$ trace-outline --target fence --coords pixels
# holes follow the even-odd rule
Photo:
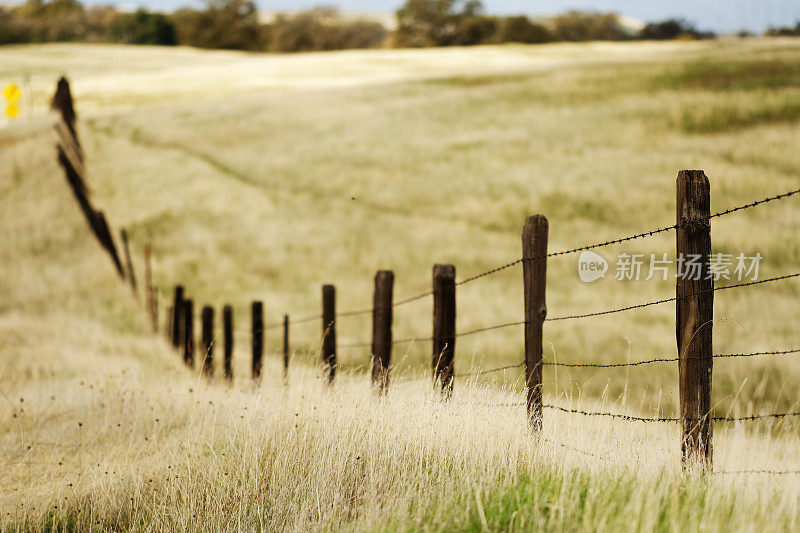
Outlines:
[[[800,353],[800,349],[728,354],[712,354],[714,293],[800,278],[800,272],[754,281],[716,286],[708,265],[712,253],[710,234],[712,220],[800,194],[800,189],[773,196],[715,213],[710,212],[710,189],[708,180],[702,171],[681,171],[677,181],[677,221],[674,225],[602,242],[548,253],[549,221],[542,215],[531,216],[525,223],[522,234],[523,254],[521,258],[457,282],[454,265],[434,265],[432,290],[392,302],[394,273],[380,270],[376,275],[372,309],[335,312],[335,288],[331,285],[323,286],[323,312],[290,321],[288,315],[280,322],[263,325],[263,305],[259,302],[253,305],[253,345],[254,378],[260,375],[264,331],[283,329],[284,373],[288,367],[289,331],[291,325],[319,321],[322,326],[322,360],[330,384],[336,376],[336,325],[342,318],[366,315],[373,316],[372,341],[344,344],[338,347],[372,347],[372,380],[378,392],[385,393],[390,381],[392,346],[413,342],[432,342],[431,365],[434,382],[445,398],[451,396],[456,378],[525,367],[526,401],[507,405],[525,406],[534,433],[542,429],[544,409],[570,414],[604,417],[636,422],[680,423],[682,427],[682,456],[685,464],[698,461],[710,466],[712,459],[712,422],[742,422],[800,416],[800,411],[740,417],[714,416],[711,411],[712,368],[714,359],[788,355]],[[676,277],[676,296],[617,308],[572,315],[548,316],[546,301],[547,260],[651,236],[675,230],[678,255],[701,256],[699,275],[695,278]],[[667,362],[679,362],[680,417],[642,417],[610,412],[595,412],[544,404],[542,396],[542,367],[549,366],[576,368],[624,368]],[[676,304],[677,356],[622,363],[566,363],[543,361],[544,323],[584,319],[627,312],[668,303]],[[461,332],[456,331],[456,289],[519,265],[523,268],[524,320],[493,325]],[[524,360],[520,363],[458,375],[454,373],[456,339],[480,333],[523,325]],[[392,339],[393,309],[428,297],[432,299],[433,326],[431,335]],[[190,311],[180,286],[175,289],[172,324],[185,324],[183,313]],[[177,349],[191,342],[186,335],[189,330],[176,327],[172,334]],[[230,339],[230,326],[226,324],[225,338]]]
[[[288,379],[291,328],[298,324],[321,322],[321,360],[329,387],[334,384],[338,368],[336,323],[345,317],[372,316],[372,341],[345,344],[341,347],[371,347],[371,378],[378,394],[384,394],[390,385],[392,347],[413,342],[430,342],[432,377],[445,400],[451,396],[457,378],[524,367],[526,401],[496,406],[525,406],[533,433],[540,433],[544,423],[544,409],[581,416],[604,417],[643,423],[681,423],[682,433],[681,447],[684,465],[696,462],[711,467],[713,422],[742,422],[800,417],[800,411],[739,417],[713,416],[711,405],[713,359],[782,356],[800,353],[800,348],[749,353],[719,354],[712,353],[714,296],[717,292],[779,282],[800,277],[800,272],[747,282],[716,287],[709,263],[712,252],[710,233],[713,220],[799,195],[800,188],[711,214],[710,210],[710,184],[703,171],[680,171],[677,181],[677,218],[673,225],[556,252],[548,252],[549,222],[543,214],[527,218],[522,231],[522,257],[457,282],[455,265],[433,265],[432,290],[393,301],[394,272],[378,271],[374,280],[373,304],[372,308],[336,312],[336,288],[331,284],[322,286],[322,312],[293,319],[287,314],[278,322],[265,324],[263,302],[251,302],[251,319],[252,379],[259,380],[262,374],[265,331],[282,329],[283,379]],[[676,296],[622,307],[572,315],[549,317],[546,302],[548,260],[675,231],[677,256],[699,256],[700,266],[697,277],[676,276]],[[676,306],[677,356],[621,363],[565,363],[544,361],[542,349],[546,322],[581,320],[631,311],[674,302]],[[668,362],[679,363],[679,417],[641,417],[618,413],[587,411],[543,403],[542,391],[544,366],[606,369],[631,367]],[[524,319],[460,332],[456,330],[456,289],[517,266],[523,267]],[[83,155],[74,127],[75,117],[68,85],[62,78],[53,105],[63,116],[56,129],[60,132],[59,158],[69,183],[95,235],[112,258],[118,274],[129,281],[135,295],[137,287],[126,231],[121,232],[126,265],[123,269],[104,216],[90,205],[84,182]],[[524,360],[518,364],[455,375],[456,339],[480,333],[523,325]],[[195,365],[194,303],[182,285],[175,286],[164,333],[189,368]],[[433,321],[431,335],[393,339],[393,309],[431,297]],[[202,373],[210,379],[214,376],[215,327],[213,307],[204,306],[201,313]],[[232,354],[235,334],[233,308],[227,304],[222,310],[224,377],[233,380]],[[155,332],[159,329],[157,295],[152,278],[150,245],[145,247],[145,276],[146,306]],[[728,473],[790,474],[794,471],[745,471]]]

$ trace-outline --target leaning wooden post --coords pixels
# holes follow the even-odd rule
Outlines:
[[[456,304],[455,267],[451,265],[442,265],[438,264],[433,266],[433,296],[434,300],[433,321],[433,340],[432,363],[434,379],[446,399],[452,394],[454,377],[454,364],[456,329]]]
[[[152,259],[152,249],[150,244],[145,245],[145,280],[146,302],[147,310],[150,316],[153,330],[154,333],[158,333],[158,296],[153,282]]]
[[[182,337],[181,333],[183,326],[184,293],[184,287],[180,285],[176,285],[174,289],[174,296],[172,308],[172,317],[171,321],[172,327],[172,344],[175,349],[179,349],[182,344]]]
[[[393,293],[394,275],[393,271],[379,271],[374,279],[373,318],[372,361],[372,381],[378,392],[384,395],[388,387],[392,345]]]
[[[522,236],[525,325],[525,355],[527,410],[530,422],[535,431],[541,431],[543,418],[542,387],[543,325],[547,315],[546,298],[546,274],[549,224],[547,218],[541,215],[535,215],[526,220]]]
[[[130,252],[128,234],[126,229],[122,229],[120,233],[124,251],[126,264],[126,273],[128,280],[135,295],[137,294],[137,283],[133,264]]]
[[[682,422],[682,452],[683,464],[698,461],[710,466],[712,460],[712,427],[709,417],[711,401],[713,354],[712,350],[714,283],[709,274],[709,260],[711,252],[710,201],[710,183],[702,170],[686,170],[679,173],[677,181],[677,254],[679,265],[677,281],[676,332],[679,362],[680,407]]]
[[[194,367],[194,343],[193,320],[193,302],[190,298],[183,301],[183,312],[184,326],[183,331],[184,363],[188,366],[192,368]]]
[[[257,381],[261,379],[263,353],[264,323],[263,312],[263,302],[252,302],[251,309],[252,323],[251,321],[252,344],[252,378]]]
[[[214,370],[213,354],[214,348],[214,309],[209,306],[205,306],[202,311],[202,346],[204,357],[202,371],[205,376],[209,378],[213,378]]]
[[[227,305],[223,308],[224,362],[224,373],[225,379],[230,383],[233,379],[233,374],[232,363],[234,336],[233,333],[233,311],[232,306]]]
[[[289,315],[284,315],[283,320],[283,371],[284,379],[285,381],[288,377],[289,357],[290,353],[289,342]]]
[[[324,285],[322,290],[323,320],[322,324],[323,330],[322,355],[326,374],[327,374],[328,383],[332,383],[336,376],[337,366],[336,343],[336,291],[334,285]]]

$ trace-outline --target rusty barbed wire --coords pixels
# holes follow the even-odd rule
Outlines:
[[[681,422],[684,418],[668,417],[643,417],[607,412],[603,412],[587,411],[545,404],[543,408],[554,410],[570,414],[578,414],[584,416],[598,416],[640,422]],[[741,417],[721,416],[714,416],[702,417],[715,422],[743,422],[770,419],[781,419],[800,416],[800,412],[788,412],[786,413],[774,413],[758,415],[753,415]],[[524,406],[524,403],[519,404]]]
[[[671,302],[677,301],[679,297],[672,297],[630,306],[597,312],[575,315],[571,315],[551,318],[547,318],[546,321],[559,321],[588,318],[623,312]],[[687,298],[701,294],[711,292],[715,292],[737,288],[741,288],[789,279],[800,277],[800,272],[796,273],[759,280],[712,288],[696,292],[683,296],[683,298]]]
[[[736,212],[744,210],[774,201],[779,200],[800,194],[800,189],[797,189],[773,196],[747,204],[735,207],[719,212],[712,214],[707,218],[711,219],[727,215]]]
[[[775,475],[800,475],[800,470],[781,470],[783,471],[775,470],[740,470],[736,471],[716,471],[711,474],[716,475],[748,475],[752,474]]]
[[[455,374],[455,377],[470,377],[488,374],[500,372],[505,370],[509,370],[523,367],[526,364],[524,362],[514,365],[509,365],[501,367],[494,368],[486,370],[478,370],[460,374]]]
[[[675,357],[673,358],[657,358],[633,362],[619,363],[573,363],[543,362],[542,366],[552,366],[572,368],[606,368],[633,367],[656,363],[679,362],[680,358]],[[800,349],[790,349],[790,350],[758,352],[750,353],[722,354],[716,354],[711,357],[715,358],[737,358],[778,355],[784,355],[800,353]],[[700,359],[696,357],[694,358],[684,358],[687,359]]]
[[[590,313],[575,315],[570,315],[546,319],[546,321],[561,321],[588,318],[614,314],[677,301],[679,297],[672,297],[625,307]],[[800,277],[800,272],[759,280],[712,288],[682,296],[686,298],[709,292],[715,292],[758,285]],[[461,333],[456,333],[455,337],[460,338],[484,332],[516,326],[523,325],[527,322],[523,320],[504,323],[471,330]],[[415,342],[427,342],[432,341],[434,337],[413,337],[395,340],[391,343],[394,345]],[[348,345],[347,347],[358,347],[371,346],[371,343],[362,342]]]
[[[668,226],[659,228],[623,237],[612,239],[565,250],[548,253],[547,258],[563,256],[613,245],[649,237],[658,234],[678,229],[678,223]],[[710,215],[706,220],[717,218],[730,214],[800,194],[800,189],[797,189],[749,203],[727,209]],[[530,258],[521,258],[472,276],[456,283],[458,287],[508,269],[527,261],[538,260],[539,256]]]

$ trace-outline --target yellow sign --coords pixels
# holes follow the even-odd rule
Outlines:
[[[22,91],[13,81],[6,86],[2,93],[7,102],[5,109],[5,116],[11,119],[14,119],[18,117],[20,112],[20,108],[18,103],[22,95]]]
[[[17,85],[12,82],[7,85],[3,91],[3,95],[7,101],[11,104],[16,103],[20,99],[22,95],[22,91]]]

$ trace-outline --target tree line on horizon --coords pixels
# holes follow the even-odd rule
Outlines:
[[[27,0],[20,5],[0,8],[0,44],[56,42],[91,42],[173,46],[180,45],[204,48],[252,51],[290,52],[391,47],[428,47],[510,43],[530,44],[556,42],[692,39],[714,38],[714,33],[700,31],[686,21],[674,19],[650,23],[637,31],[625,26],[616,13],[570,11],[541,21],[525,16],[497,16],[486,14],[480,0],[407,0],[396,13],[397,27],[391,32],[377,21],[344,17],[335,8],[321,7],[290,14],[278,14],[269,21],[262,21],[253,0],[207,0],[203,9],[184,7],[172,13],[151,12],[142,8],[132,13],[120,11],[110,6],[85,7],[79,0]],[[800,22],[796,28],[771,28],[766,35],[800,35]]]

